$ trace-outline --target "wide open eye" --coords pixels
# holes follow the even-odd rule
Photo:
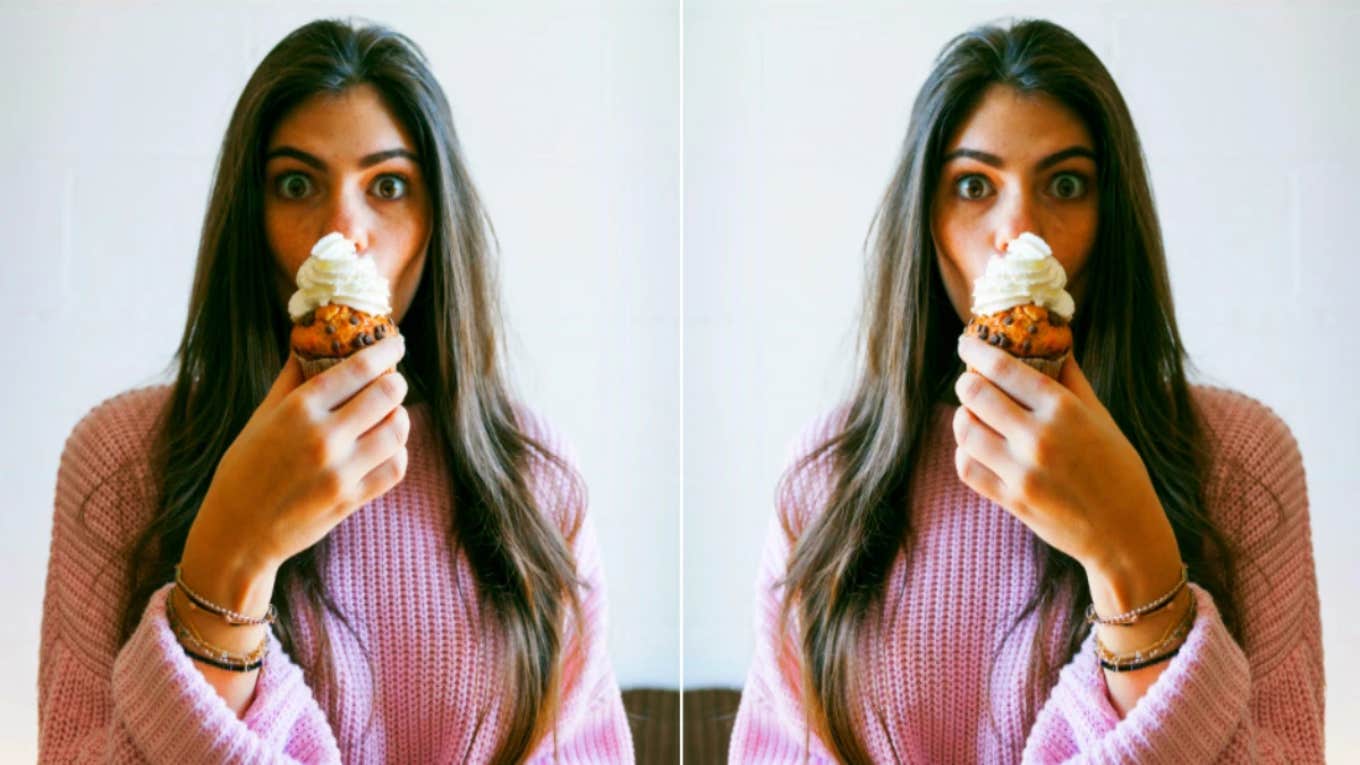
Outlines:
[[[955,183],[956,192],[960,198],[972,201],[979,200],[991,194],[993,190],[990,181],[984,176],[977,174],[970,174],[960,177]]]

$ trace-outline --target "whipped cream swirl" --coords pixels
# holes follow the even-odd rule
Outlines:
[[[972,314],[986,316],[1020,305],[1033,304],[1045,307],[1070,321],[1075,309],[1073,298],[1065,289],[1067,278],[1063,267],[1052,255],[1051,249],[1043,239],[1033,233],[1025,232],[1007,244],[1007,253],[1005,257],[994,255],[989,259],[984,274],[974,282]]]
[[[371,315],[391,314],[389,282],[377,272],[376,263],[372,257],[358,257],[355,243],[348,240],[339,232],[333,232],[321,238],[313,247],[309,257],[299,268],[296,278],[297,290],[289,299],[288,310],[293,322],[298,321],[309,312],[327,303],[342,304]]]

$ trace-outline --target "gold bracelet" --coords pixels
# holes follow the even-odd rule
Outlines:
[[[180,641],[186,653],[195,658],[223,669],[240,672],[250,671],[261,666],[268,647],[268,637],[267,632],[257,647],[247,652],[237,652],[214,645],[206,640],[185,620],[181,618],[173,603],[173,593],[168,593],[166,600],[166,609],[167,617],[173,632]]]
[[[1151,646],[1132,651],[1121,653],[1112,652],[1104,645],[1097,632],[1095,643],[1095,649],[1103,667],[1117,671],[1124,671],[1148,665],[1175,655],[1185,641],[1193,626],[1196,613],[1196,600],[1192,589],[1189,605],[1184,614]]]

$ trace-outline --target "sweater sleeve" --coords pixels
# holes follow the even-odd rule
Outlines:
[[[58,470],[52,535],[41,627],[38,698],[39,762],[188,763],[339,763],[339,750],[325,716],[306,685],[301,670],[289,659],[272,633],[254,697],[243,718],[237,718],[180,647],[166,620],[165,604],[169,583],[154,592],[127,642],[120,642],[117,628],[126,596],[127,544],[151,516],[152,482],[147,460],[153,404],[159,398],[144,388],[107,401],[81,420],[66,443]]]
[[[515,413],[526,434],[560,461],[553,462],[540,453],[531,461],[532,487],[537,500],[557,525],[568,542],[576,568],[581,615],[579,622],[569,613],[564,631],[566,648],[560,682],[563,689],[556,726],[535,748],[528,762],[561,765],[580,763],[634,763],[635,757],[631,733],[620,689],[607,651],[608,615],[605,575],[592,514],[586,510],[586,493],[576,470],[573,450],[541,419],[527,407],[518,406]]]
[[[1222,426],[1216,432],[1218,447],[1207,494],[1210,513],[1236,546],[1235,574],[1242,625],[1242,645],[1230,635],[1210,594],[1192,583],[1198,604],[1195,622],[1184,646],[1126,717],[1121,720],[1108,697],[1104,674],[1093,654],[1093,634],[1061,673],[1028,738],[1023,757],[1025,763],[1081,762],[1102,763],[1323,763],[1324,680],[1319,606],[1303,465],[1297,445],[1286,425],[1264,406],[1242,395],[1225,394],[1210,402]]]
[[[736,765],[774,763],[833,763],[837,761],[811,728],[802,699],[802,677],[797,637],[792,614],[782,633],[778,624],[785,594],[784,580],[793,543],[783,521],[788,521],[791,528],[806,528],[813,513],[819,512],[826,499],[830,473],[825,458],[803,464],[802,459],[831,434],[835,413],[805,430],[794,448],[795,462],[780,487],[777,511],[770,519],[756,577],[755,594],[755,646],[729,743],[729,761]]]
[[[584,651],[577,660],[566,665],[563,672],[564,695],[556,731],[543,742],[530,762],[559,764],[580,763],[633,763],[635,758],[631,734],[620,690],[607,653],[607,613],[604,575],[592,520],[588,513],[577,532],[574,549],[578,574],[583,584],[581,591],[582,623],[571,628],[571,633],[584,643]]]

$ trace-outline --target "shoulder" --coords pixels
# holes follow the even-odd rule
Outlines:
[[[1240,535],[1257,526],[1279,529],[1278,523],[1307,521],[1306,479],[1302,457],[1296,438],[1286,422],[1269,406],[1243,393],[1219,387],[1196,385],[1191,388],[1199,412],[1208,450],[1205,479],[1205,497],[1210,509]]]
[[[1195,385],[1190,389],[1199,411],[1210,451],[1210,470],[1216,474],[1233,468],[1246,470],[1262,480],[1292,471],[1302,472],[1302,462],[1297,440],[1286,422],[1269,406],[1243,393],[1220,387]]]
[[[169,398],[171,385],[157,385],[130,390],[106,399],[93,407],[77,422],[66,440],[61,457],[59,476],[75,480],[93,480],[106,479],[114,472],[122,473],[131,478],[147,478],[149,452],[154,441],[157,422]]]
[[[151,501],[156,489],[151,457],[157,422],[170,394],[170,385],[133,389],[107,399],[91,408],[76,424],[67,438],[60,459],[56,483],[53,524],[54,556],[68,544],[77,558],[91,559],[119,549],[135,531],[145,525],[152,512]]]
[[[577,469],[575,452],[569,442],[540,413],[517,401],[512,407],[517,427],[528,440],[528,449],[525,462],[526,480],[540,510],[549,516],[567,539],[572,539],[584,518],[586,502],[586,491],[584,482]]]
[[[820,515],[829,499],[835,480],[835,455],[829,444],[844,430],[849,412],[849,404],[842,404],[805,423],[789,446],[785,469],[779,481],[777,492],[777,509],[780,523],[795,538]]]

